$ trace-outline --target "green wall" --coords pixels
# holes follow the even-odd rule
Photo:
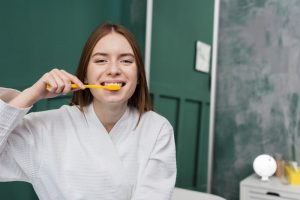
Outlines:
[[[9,87],[22,88],[30,85],[43,74],[54,67],[63,68],[73,73],[77,66],[82,48],[88,36],[95,27],[105,21],[109,21],[122,24],[129,28],[136,36],[142,50],[144,49],[145,31],[146,0],[139,1],[131,0],[88,0],[84,1],[76,0],[72,1],[68,0],[42,1],[34,0],[23,1],[0,1],[0,25],[1,29],[0,36],[0,41],[1,45],[0,50],[1,60],[0,58],[1,74],[0,85]]]
[[[215,150],[213,177],[213,192],[225,197],[229,200],[237,200],[239,196],[239,182],[253,172],[252,163],[256,156],[263,153],[273,154],[281,153],[286,160],[296,159],[300,162],[300,110],[299,106],[300,88],[300,56],[300,31],[299,27],[300,11],[300,0],[294,0],[285,1],[279,0],[228,0],[221,2],[219,44],[216,107]]]
[[[15,88],[21,90],[31,85],[42,75],[53,68],[62,68],[72,73],[76,70],[82,48],[90,33],[94,30],[96,26],[106,21],[117,23],[121,23],[134,33],[140,45],[142,52],[144,49],[146,13],[146,0],[82,0],[55,0],[51,1],[39,0],[14,0],[10,1],[0,1],[0,53],[1,57],[0,62],[0,87],[6,87]],[[0,183],[0,187],[1,199],[17,200],[32,199],[37,199],[30,184],[19,182],[12,182],[10,183]],[[59,98],[41,101],[31,110],[43,110],[49,108],[53,108],[68,103],[68,96],[65,98]]]

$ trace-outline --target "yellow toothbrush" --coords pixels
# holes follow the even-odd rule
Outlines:
[[[118,85],[104,85],[106,86],[100,85],[84,85],[86,89],[87,88],[99,88],[103,89],[112,90],[117,91],[115,90],[119,90],[122,88]],[[79,87],[75,84],[71,84],[71,88],[76,89]],[[49,85],[47,85],[46,88],[48,90],[50,90],[51,86]]]
[[[119,90],[122,88],[118,85],[104,85],[106,86],[100,85],[84,85],[86,89],[87,88],[98,88],[112,90]],[[75,84],[71,84],[71,88],[75,89],[79,87]]]

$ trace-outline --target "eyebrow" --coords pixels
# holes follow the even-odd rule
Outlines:
[[[100,56],[109,56],[109,54],[105,53],[98,52],[94,53],[91,57]],[[117,56],[120,57],[124,57],[129,56],[135,58],[134,54],[130,53],[123,53]]]
[[[108,54],[104,53],[97,52],[95,53],[90,57],[94,57],[98,55],[99,56],[108,56]]]
[[[134,58],[135,57],[134,54],[130,53],[122,53],[124,54],[120,54],[119,57],[122,57],[129,56]]]

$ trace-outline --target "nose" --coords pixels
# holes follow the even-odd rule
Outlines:
[[[108,66],[107,73],[109,75],[115,76],[120,74],[121,72],[121,70],[117,62],[113,62]]]

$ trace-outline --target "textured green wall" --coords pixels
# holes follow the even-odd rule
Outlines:
[[[299,106],[300,86],[300,28],[300,0],[228,0],[221,1],[220,24],[218,69],[216,117],[215,150],[213,177],[213,192],[221,195],[230,200],[237,200],[239,195],[239,181],[253,173],[252,162],[257,155],[264,153],[272,154],[281,153],[287,161],[295,157],[300,162],[300,110]]]

